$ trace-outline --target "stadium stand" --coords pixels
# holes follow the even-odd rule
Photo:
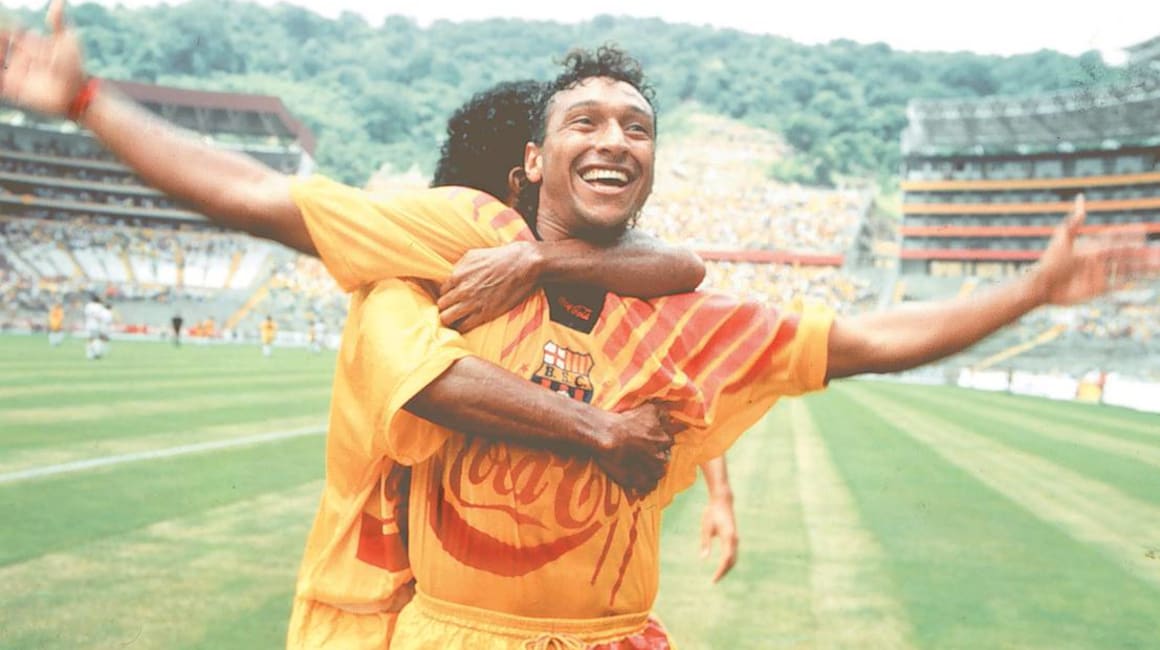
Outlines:
[[[1127,80],[1026,97],[996,97],[956,100],[913,100],[908,107],[909,123],[901,138],[903,160],[900,270],[891,301],[918,300],[982,290],[988,283],[1019,272],[1038,259],[1060,217],[1069,211],[1075,194],[1083,192],[1088,210],[1084,235],[1129,231],[1160,245],[1160,40],[1160,36],[1131,48]],[[985,371],[1032,372],[1076,378],[1109,371],[1158,380],[1160,351],[1160,284],[1140,283],[1084,307],[1039,310],[946,364]]]
[[[0,106],[0,293],[5,299],[0,325],[36,329],[51,302],[63,302],[74,315],[90,291],[114,302],[122,329],[136,331],[163,330],[174,312],[182,312],[190,323],[211,319],[221,323],[237,311],[295,254],[281,247],[217,229],[203,217],[144,185],[134,173],[113,159],[91,135],[70,123],[47,119]],[[120,91],[161,116],[221,146],[239,150],[287,173],[310,173],[315,138],[275,97],[198,91],[125,82],[110,82]],[[74,316],[65,320],[75,326],[80,320]]]
[[[1087,234],[1129,227],[1145,232],[1152,241],[1160,241],[1160,67],[1154,47],[1146,43],[1135,47],[1131,80],[1027,97],[994,97],[964,100],[912,101],[908,107],[909,123],[902,136],[903,182],[902,268],[904,272],[960,276],[1009,276],[1038,258],[1058,217],[1069,210],[1072,198],[1081,191],[1087,197]]]

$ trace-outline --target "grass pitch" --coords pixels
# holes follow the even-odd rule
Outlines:
[[[728,455],[742,539],[740,563],[720,585],[709,584],[716,558],[700,560],[697,553],[704,489],[700,484],[677,499],[666,515],[658,612],[683,650],[711,648],[1155,648],[1160,638],[1160,417],[1122,410],[960,390],[845,381],[814,397],[784,401]],[[0,648],[281,648],[295,572],[322,485],[323,437],[334,356],[284,348],[265,359],[255,347],[114,343],[109,358],[89,363],[76,340],[54,349],[41,337],[0,337]]]

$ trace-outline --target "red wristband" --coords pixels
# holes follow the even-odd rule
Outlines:
[[[77,123],[87,110],[95,97],[100,87],[100,79],[93,77],[89,77],[84,83],[70,103],[66,114],[69,119]]]

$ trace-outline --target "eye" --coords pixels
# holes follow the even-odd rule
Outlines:
[[[651,129],[643,123],[632,123],[627,126],[625,130],[630,133],[643,136],[651,136]]]

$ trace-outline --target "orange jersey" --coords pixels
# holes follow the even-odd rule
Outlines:
[[[405,548],[409,471],[395,463],[384,446],[390,421],[412,397],[468,352],[455,331],[416,325],[438,323],[438,312],[429,299],[401,280],[379,287],[369,286],[369,280],[395,276],[446,277],[455,261],[486,231],[466,219],[474,214],[475,199],[466,193],[433,190],[392,198],[375,197],[320,177],[295,182],[292,191],[320,255],[340,285],[353,293],[337,359],[327,439],[325,490],[306,545],[296,589],[295,615],[288,639],[289,647],[310,646],[314,637],[345,646],[381,648],[388,639],[362,635],[358,642],[342,635],[357,625],[323,616],[312,619],[311,604],[321,604],[352,616],[397,612],[409,599],[412,576]],[[449,230],[439,230],[438,214],[460,215]],[[500,240],[493,230],[489,244]]]
[[[49,316],[49,330],[52,332],[58,332],[62,329],[64,317],[64,312],[62,308],[58,306],[55,306],[50,309]]]
[[[277,325],[272,321],[266,320],[261,323],[260,330],[261,339],[263,344],[268,344],[272,343],[276,335],[277,329]]]
[[[410,557],[419,587],[436,599],[525,617],[548,618],[594,618],[650,611],[658,586],[660,514],[676,493],[693,484],[698,465],[721,454],[781,397],[823,388],[830,317],[823,309],[788,315],[718,294],[685,294],[652,301],[548,292],[535,295],[511,314],[463,336],[472,351],[543,387],[607,410],[623,410],[655,398],[676,404],[674,415],[695,427],[678,438],[667,475],[657,490],[641,500],[631,499],[589,459],[566,457],[505,442],[455,434],[403,412],[389,433],[388,455],[414,463],[410,511]],[[591,318],[570,320],[567,305]]]
[[[791,315],[719,295],[695,293],[648,302],[597,293],[563,291],[537,294],[508,315],[463,337],[472,351],[542,386],[608,409],[624,409],[656,397],[678,403],[678,415],[696,428],[675,447],[670,471],[657,492],[633,502],[591,462],[455,434],[398,410],[406,400],[393,398],[379,413],[374,433],[363,431],[359,438],[389,459],[414,465],[409,514],[410,559],[421,589],[444,601],[532,617],[587,618],[648,611],[656,595],[661,508],[694,480],[697,465],[720,454],[781,396],[822,388],[831,313],[818,308]],[[319,181],[296,186],[296,198],[322,258],[346,287],[409,269],[409,275],[440,281],[450,272],[451,262],[468,249],[533,237],[517,214],[486,195],[455,187],[420,192],[401,202],[436,235],[414,245],[416,254],[393,259],[395,224],[380,230],[388,211],[367,196]],[[408,324],[401,339],[382,354],[439,350],[439,328],[433,311],[428,319]],[[364,509],[373,495],[374,480],[360,468]],[[388,281],[368,295],[396,294],[403,283]],[[430,297],[414,286],[409,291],[425,310],[434,308]],[[336,470],[353,474],[355,467],[328,463],[328,484]],[[346,411],[351,405],[339,402],[336,389],[335,411]],[[417,381],[407,385],[411,395],[422,387]]]

